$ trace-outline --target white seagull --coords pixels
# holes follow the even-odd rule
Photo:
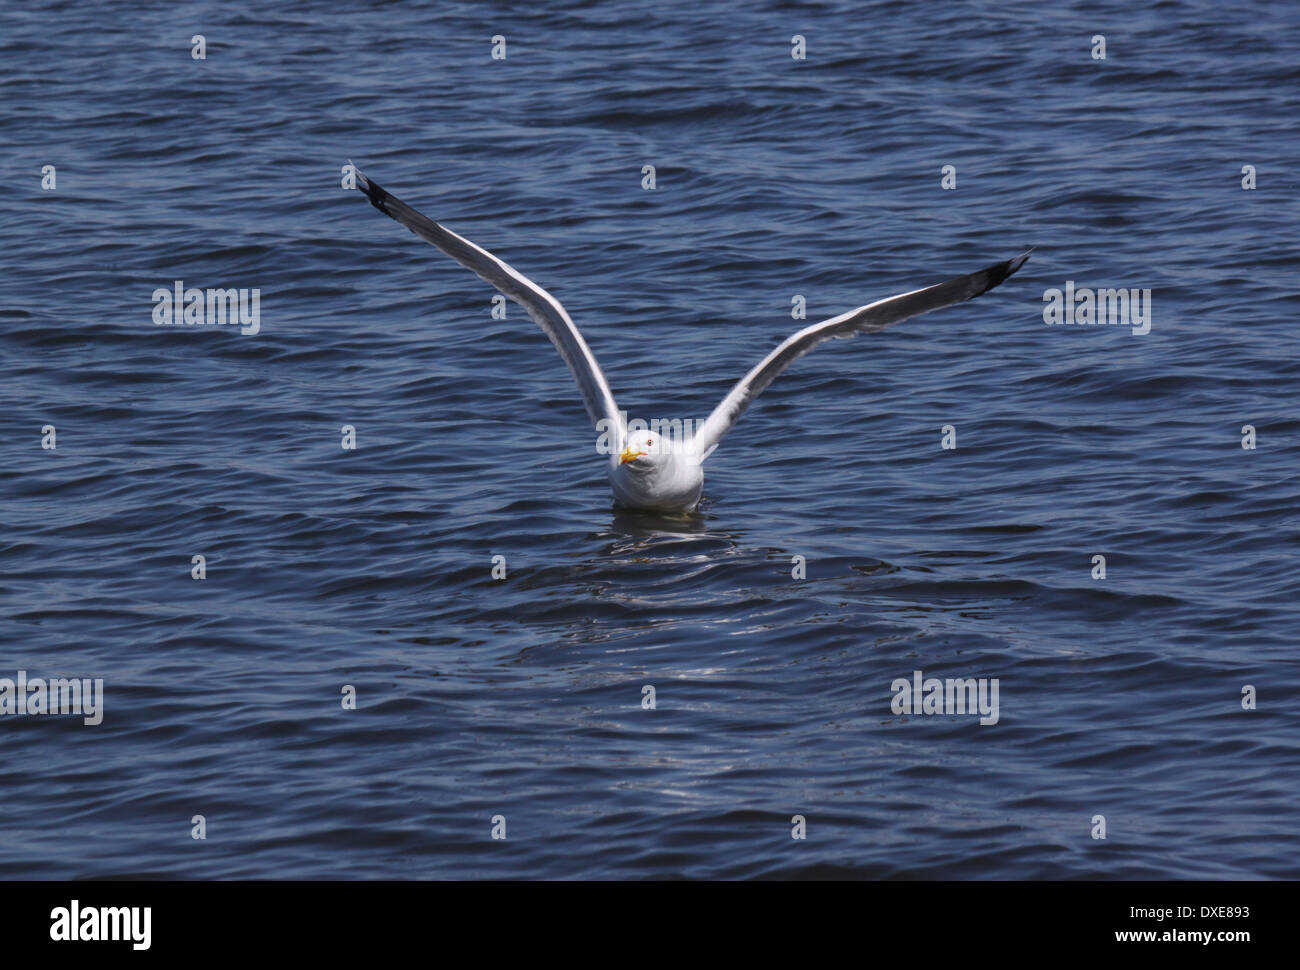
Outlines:
[[[617,504],[628,508],[673,513],[689,512],[698,505],[703,485],[702,465],[748,406],[790,363],[828,339],[879,331],[892,324],[971,299],[999,285],[1022,266],[1032,250],[974,273],[871,303],[802,329],[782,342],[734,386],[689,440],[679,441],[650,430],[627,430],[607,380],[588,345],[562,305],[551,294],[490,253],[423,215],[356,170],[356,186],[380,210],[472,271],[523,308],[542,327],[570,369],[578,385],[588,413],[597,430],[613,439],[607,471]]]

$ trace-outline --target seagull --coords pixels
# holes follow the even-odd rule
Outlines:
[[[608,474],[616,505],[630,509],[666,513],[689,513],[699,504],[703,485],[702,465],[753,400],[795,360],[826,340],[876,332],[899,322],[977,297],[1002,283],[1023,265],[1032,250],[974,273],[871,303],[804,328],[785,339],[736,384],[690,438],[636,426],[645,422],[627,423],[593,352],[557,298],[494,255],[429,218],[397,198],[354,167],[356,187],[367,196],[372,205],[473,272],[523,308],[541,326],[573,374],[588,412],[608,453]]]

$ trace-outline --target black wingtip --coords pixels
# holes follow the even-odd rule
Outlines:
[[[357,188],[365,194],[373,206],[388,215],[392,215],[386,206],[390,196],[384,189],[354,166]]]
[[[986,284],[980,292],[986,292],[998,286],[1021,268],[1028,259],[1035,247],[1031,247],[1018,256],[990,267],[985,271],[987,278]]]
[[[1029,258],[1035,247],[1031,247],[1023,253],[1007,261],[1001,265],[1007,268],[1006,276],[1009,276],[1018,271]]]

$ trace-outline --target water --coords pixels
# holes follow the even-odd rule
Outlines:
[[[617,2],[487,10],[476,5],[9,4],[0,19],[0,145],[8,186],[0,210],[7,256],[0,291],[3,538],[0,551],[0,675],[103,677],[105,718],[0,718],[0,873],[7,877],[366,878],[370,877],[1297,877],[1297,618],[1296,174],[1300,40],[1285,4],[1084,4],[752,6]],[[769,388],[707,463],[704,508],[685,521],[616,513],[571,378],[541,331],[515,306],[493,321],[488,287],[338,185],[349,157],[396,194],[506,259],[566,302],[632,416],[703,418],[744,371],[793,329],[791,297],[804,295],[811,321],[1039,247],[1020,274],[976,302],[813,352]],[[261,288],[261,332],[154,326],[152,290],[186,286]],[[1043,291],[1066,284],[1152,289],[1152,329],[1043,325]],[[890,684],[913,674],[999,679],[1000,719],[893,714]],[[807,37],[807,60],[790,58],[793,34]],[[1107,35],[1107,60],[1090,58],[1095,33]]]

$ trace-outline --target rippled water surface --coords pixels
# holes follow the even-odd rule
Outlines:
[[[104,723],[34,715],[0,717],[0,875],[8,877],[366,878],[577,877],[1298,878],[1297,607],[1297,267],[1300,41],[1286,4],[638,4],[589,4],[8,4],[0,14],[0,226],[6,249],[0,284],[0,675],[103,677]],[[574,382],[542,332],[517,306],[493,320],[488,286],[339,186],[349,157],[396,194],[511,262],[566,303],[632,416],[703,418],[743,372],[795,327],[790,300],[803,295],[810,321],[1038,248],[1019,275],[975,302],[815,351],[773,383],[708,462],[702,510],[679,520],[615,512]],[[261,288],[261,333],[153,325],[152,290],[186,286]],[[1043,324],[1043,291],[1066,284],[1152,289],[1152,330]],[[893,713],[892,682],[924,675],[999,679],[999,721]],[[940,188],[941,166],[956,166],[957,189]]]

